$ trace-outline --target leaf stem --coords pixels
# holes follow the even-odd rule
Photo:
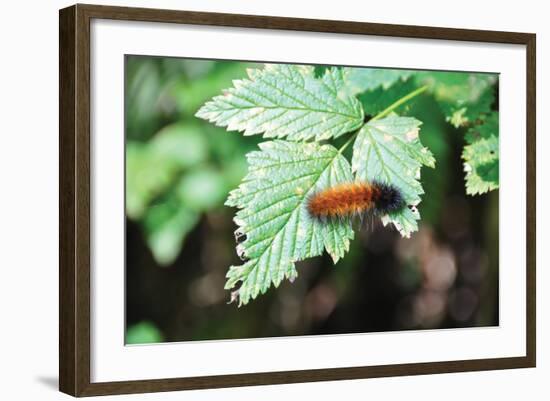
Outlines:
[[[417,89],[402,97],[372,118],[369,122],[378,120],[385,117],[398,107],[427,90],[429,85],[425,85]],[[362,127],[355,131],[350,137],[342,146],[339,150],[340,155],[347,147],[356,137]]]
[[[381,112],[371,119],[371,121],[377,120],[387,116],[389,114],[395,109],[413,98],[422,93],[428,89],[428,85],[425,85],[411,92],[398,100],[389,106]]]

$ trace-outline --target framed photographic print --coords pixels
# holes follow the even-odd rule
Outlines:
[[[535,367],[535,34],[85,5],[76,5],[60,11],[60,391],[76,396],[146,392],[530,367]]]

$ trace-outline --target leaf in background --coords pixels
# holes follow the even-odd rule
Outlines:
[[[199,166],[183,176],[177,187],[179,198],[185,207],[198,212],[207,211],[219,206],[223,205],[223,201],[229,189],[224,181],[222,174],[211,167],[203,166]]]
[[[459,106],[456,104],[452,104],[444,102],[440,102],[440,106],[446,116],[447,121],[456,128],[469,125],[476,122],[478,119],[491,111],[491,106],[494,101],[494,91],[492,86],[484,91],[478,100],[465,106]]]
[[[478,123],[469,128],[465,135],[465,139],[468,144],[471,144],[478,140],[483,139],[487,139],[493,136],[499,137],[499,112],[493,112],[480,119]]]
[[[165,127],[158,132],[149,143],[150,147],[150,152],[159,160],[168,160],[181,169],[188,168],[202,162],[207,158],[209,145],[200,127],[194,124],[186,123],[175,123]]]
[[[470,195],[482,194],[495,189],[499,188],[499,112],[494,112],[482,117],[479,122],[468,130],[464,138],[468,144],[464,148],[462,156],[464,160],[464,170],[466,174],[466,192]]]
[[[483,138],[469,145],[465,146],[462,156],[464,160],[464,170],[466,173],[466,192],[470,195],[482,194],[495,189],[499,187],[499,139],[493,135],[488,138]]]
[[[364,117],[361,106],[357,99],[347,93],[345,89],[342,69],[334,68],[326,72],[321,79],[314,78],[314,68],[310,66],[282,65],[267,64],[263,70],[253,69],[248,71],[249,79],[234,80],[234,86],[205,104],[195,115],[231,130],[243,131],[245,136],[264,133],[264,137],[286,138],[294,141],[310,139],[322,140],[336,137],[360,127]]]
[[[126,104],[125,109],[126,137],[133,140],[148,140],[162,127],[168,123],[175,122],[178,118],[176,100],[172,88],[184,82],[193,81],[211,69],[214,63],[206,60],[189,60],[174,58],[161,58],[135,55],[126,57],[126,79],[125,94]]]
[[[163,197],[149,206],[143,219],[144,230],[147,243],[157,263],[164,266],[171,264],[177,258],[187,235],[199,221],[200,214],[223,204],[223,200],[229,189],[223,179],[222,174],[213,168],[206,165],[199,165],[183,173],[179,181]]]
[[[334,67],[332,67],[327,65],[315,65],[314,68],[314,74],[315,78],[322,78],[328,70],[329,70]]]
[[[164,338],[162,334],[158,328],[152,323],[148,321],[143,321],[127,328],[126,333],[126,344],[135,344],[156,343],[163,342]]]
[[[184,240],[186,236],[195,226],[199,219],[199,215],[194,211],[186,207],[174,193],[170,193],[161,201],[149,206],[142,222],[144,226],[146,240],[155,260],[162,266],[166,266],[174,262],[180,251]]]
[[[238,291],[240,305],[245,304],[267,290],[273,284],[276,288],[285,277],[292,280],[297,276],[295,262],[322,254],[324,247],[336,263],[349,248],[349,242],[354,236],[350,221],[332,221],[322,222],[309,216],[307,209],[307,201],[309,196],[321,189],[352,180],[350,164],[333,146],[314,143],[297,143],[282,141],[260,143],[260,151],[248,153],[249,171],[239,187],[231,192],[226,204],[241,209],[237,213],[235,219],[241,233],[246,235],[246,240],[238,245],[238,253],[248,260],[243,265],[230,267],[227,277],[226,289],[234,288],[240,280],[242,283]]]
[[[129,56],[126,63],[125,86],[125,96],[126,102],[125,109],[126,119],[126,137],[133,139],[147,139],[161,126],[160,119],[161,110],[159,106],[159,100],[163,85],[159,61],[149,58]]]
[[[359,132],[354,144],[352,163],[352,168],[358,180],[371,181],[375,180],[389,183],[400,189],[403,196],[408,205],[415,206],[421,201],[420,195],[424,193],[420,180],[420,170],[422,165],[434,167],[436,162],[430,151],[422,145],[418,137],[421,122],[411,117],[399,117],[394,115],[385,118],[371,121],[363,126]],[[403,237],[409,237],[410,233],[417,230],[417,221],[420,217],[416,209],[405,208],[401,211],[385,216],[382,220],[385,225],[389,222],[393,223]]]
[[[126,145],[126,209],[128,217],[136,220],[142,217],[150,203],[158,196],[164,193],[179,175],[183,169],[189,168],[202,162],[207,158],[208,150],[208,145],[199,128],[193,124],[178,123],[167,126],[157,133],[150,141],[145,143],[133,141],[128,141]]]
[[[366,115],[373,116],[381,112],[391,105],[397,100],[405,96],[413,91],[418,87],[413,79],[408,79],[405,81],[399,80],[386,89],[381,86],[373,90],[363,92],[357,96],[362,105]],[[394,110],[395,113],[402,115],[404,110],[407,110],[410,106],[410,104],[406,103]]]
[[[175,83],[170,88],[170,92],[174,99],[177,106],[178,111],[184,115],[191,116],[195,114],[203,103],[220,92],[224,88],[231,85],[233,79],[246,73],[247,67],[251,67],[254,64],[244,63],[232,62],[230,63],[216,63],[207,75],[200,77],[196,77],[190,76],[189,79],[182,79]],[[198,60],[194,60],[186,65],[187,69],[193,68],[197,70],[194,74],[202,72],[205,68]],[[190,75],[188,71],[187,75]]]
[[[481,73],[444,72],[428,71],[415,72],[415,78],[419,84],[425,84],[429,86],[445,115],[448,122],[457,128],[463,126],[476,120],[480,114],[490,112],[492,103],[494,102],[493,86],[497,80],[497,74]]]
[[[422,169],[422,185],[425,193],[422,197],[422,201],[419,205],[418,210],[421,216],[424,224],[436,225],[441,217],[441,213],[445,205],[445,197],[451,185],[455,185],[449,179],[452,167],[455,160],[452,154],[453,141],[448,140],[457,134],[445,120],[442,112],[433,96],[420,96],[412,105],[410,110],[407,110],[407,115],[414,117],[422,122],[421,137],[422,144],[431,151],[436,161],[437,168]]]
[[[373,90],[378,88],[387,89],[400,80],[405,80],[414,72],[407,70],[383,69],[375,68],[350,68],[346,67],[343,70],[347,89],[353,94],[358,94],[367,91]]]

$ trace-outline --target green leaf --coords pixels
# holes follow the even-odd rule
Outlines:
[[[405,80],[414,72],[407,70],[384,69],[370,68],[357,68],[343,68],[346,84],[346,86],[350,92],[350,93],[357,94],[367,91],[373,90],[378,88],[387,89],[399,80]]]
[[[357,99],[346,92],[342,69],[334,68],[329,70],[319,79],[314,77],[314,68],[310,66],[278,65],[267,64],[263,70],[254,69],[248,70],[248,79],[234,80],[234,87],[226,90],[224,94],[208,102],[196,113],[197,117],[202,118],[231,130],[243,131],[245,135],[262,134],[266,137],[283,138],[296,141],[314,138],[320,140],[335,138],[345,133],[359,128],[363,121],[364,115],[360,104]]]
[[[398,212],[392,212],[386,215],[381,218],[383,225],[386,226],[389,224],[393,224],[395,228],[399,231],[402,236],[409,238],[411,233],[418,230],[418,225],[417,221],[420,220],[420,215],[418,210],[415,206],[411,207],[412,208],[407,207]]]
[[[476,120],[481,113],[486,113],[490,112],[492,103],[494,102],[494,93],[493,86],[497,80],[497,74],[479,73],[447,72],[426,71],[416,73],[415,78],[419,84],[427,84],[430,88],[444,113],[448,122],[457,128],[463,126]]]
[[[148,321],[142,321],[127,328],[126,334],[126,344],[134,344],[157,343],[162,342],[164,338],[160,330],[152,323]]]
[[[468,129],[467,133],[465,135],[465,139],[468,144],[471,144],[480,139],[487,139],[493,136],[499,137],[499,112],[492,112],[479,120],[479,122]]]
[[[144,226],[146,240],[154,258],[161,265],[166,266],[173,262],[178,256],[186,236],[195,226],[199,219],[199,215],[194,211],[184,206],[175,193],[170,193],[163,201],[149,206],[142,222]]]
[[[448,122],[456,128],[469,125],[475,122],[480,118],[491,111],[491,106],[494,101],[494,91],[492,86],[484,91],[480,97],[474,102],[464,105],[461,103],[454,103],[440,102],[440,106],[443,112],[446,116],[446,121]]]
[[[492,135],[488,138],[483,138],[476,141],[469,145],[465,146],[462,156],[464,160],[464,170],[466,173],[466,192],[470,195],[482,194],[495,189],[499,188],[499,142],[498,137]]]
[[[371,121],[363,126],[359,132],[354,144],[352,163],[352,168],[358,180],[371,181],[375,180],[389,183],[399,188],[405,200],[409,206],[415,206],[421,201],[420,195],[424,193],[422,186],[419,180],[421,166],[435,167],[435,160],[431,152],[421,144],[418,136],[421,122],[411,117],[399,117],[394,115],[385,118]],[[412,232],[417,230],[417,221],[420,217],[415,207],[411,209],[407,208],[382,218],[384,224],[393,223],[402,236],[409,237]]]
[[[246,68],[251,66],[250,64],[238,63],[238,62],[215,64],[210,72],[205,66],[205,60],[194,60],[194,62],[187,65],[189,79],[181,79],[170,88],[170,92],[176,103],[179,112],[188,115],[192,115],[196,113],[202,104],[212,97],[219,93],[221,89],[230,86],[234,77],[241,76],[246,73]],[[198,73],[204,73],[205,69],[208,73],[204,76],[193,76]],[[190,74],[189,73],[190,68],[197,69]]]
[[[223,204],[223,200],[229,190],[226,186],[222,174],[212,167],[206,166],[202,166],[185,173],[177,186],[177,190],[180,200],[185,207],[197,212],[201,212],[206,211]]]
[[[495,189],[499,187],[499,112],[493,112],[489,114],[481,117],[477,123],[470,128],[465,135],[465,139],[468,145],[464,147],[463,153],[464,165],[464,170],[466,173],[466,192],[471,195],[482,194]]]
[[[328,71],[333,67],[325,65],[317,65],[315,66],[314,67],[314,76],[317,78],[322,78],[325,74]]]
[[[205,138],[201,133],[200,128],[193,124],[178,123],[169,125],[161,130],[148,142],[129,141],[126,145],[126,209],[128,217],[134,220],[139,220],[145,214],[150,203],[157,197],[165,193],[178,178],[182,170],[189,168],[205,161],[208,155],[208,144]]]
[[[415,101],[413,106],[407,112],[409,116],[413,116],[422,122],[421,137],[422,144],[428,148],[433,154],[436,161],[436,169],[427,168],[422,170],[422,185],[425,193],[422,197],[422,201],[419,205],[418,210],[421,215],[424,224],[428,224],[437,225],[440,220],[442,210],[445,206],[445,198],[452,183],[448,178],[453,167],[454,158],[452,154],[452,150],[455,144],[453,140],[449,140],[455,133],[451,133],[443,115],[440,111],[437,103],[433,96],[422,96]]]
[[[354,236],[350,221],[322,221],[310,217],[307,208],[308,197],[321,189],[352,180],[351,168],[348,162],[333,146],[314,143],[294,143],[279,140],[260,144],[261,151],[248,153],[249,171],[239,187],[231,192],[226,204],[242,209],[236,214],[235,221],[239,227],[238,231],[246,236],[246,240],[237,246],[237,252],[247,260],[243,265],[230,267],[227,277],[226,289],[231,289],[242,282],[238,292],[240,305],[245,304],[267,290],[273,284],[276,288],[285,277],[292,280],[297,276],[295,262],[319,255],[326,249],[336,263],[349,250],[349,242]]]
[[[201,127],[195,124],[183,123],[177,123],[166,126],[157,133],[149,143],[149,150],[156,162],[162,160],[166,160],[173,164],[180,169],[188,168],[204,161],[208,155],[208,143],[204,135],[201,131]]]
[[[382,86],[381,86],[376,89],[364,92],[358,95],[358,98],[362,105],[366,115],[373,116],[381,112],[394,103],[398,99],[402,98],[415,90],[417,86],[414,80],[409,79],[405,81],[400,80],[385,90]],[[411,105],[406,103],[393,111],[399,114],[403,114],[403,111],[409,109]]]

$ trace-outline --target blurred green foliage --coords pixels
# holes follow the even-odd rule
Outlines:
[[[126,332],[126,344],[139,344],[156,343],[161,342],[165,339],[162,334],[158,328],[151,322],[147,321],[144,321],[137,324],[135,324],[129,327]]]
[[[420,83],[429,85],[434,97],[439,104],[446,118],[454,127],[458,128],[475,121],[479,116],[490,112],[495,99],[494,90],[498,78],[497,74],[452,72],[422,71],[414,74],[415,80]]]
[[[246,171],[245,153],[253,147],[255,141],[245,140],[193,117],[203,102],[230,84],[234,78],[242,76],[251,64],[239,63],[128,56],[126,62],[126,209],[128,218],[141,223],[148,244],[157,262],[162,265],[169,265],[179,253],[186,235],[195,227],[201,214],[222,205],[228,192],[236,186]]]

